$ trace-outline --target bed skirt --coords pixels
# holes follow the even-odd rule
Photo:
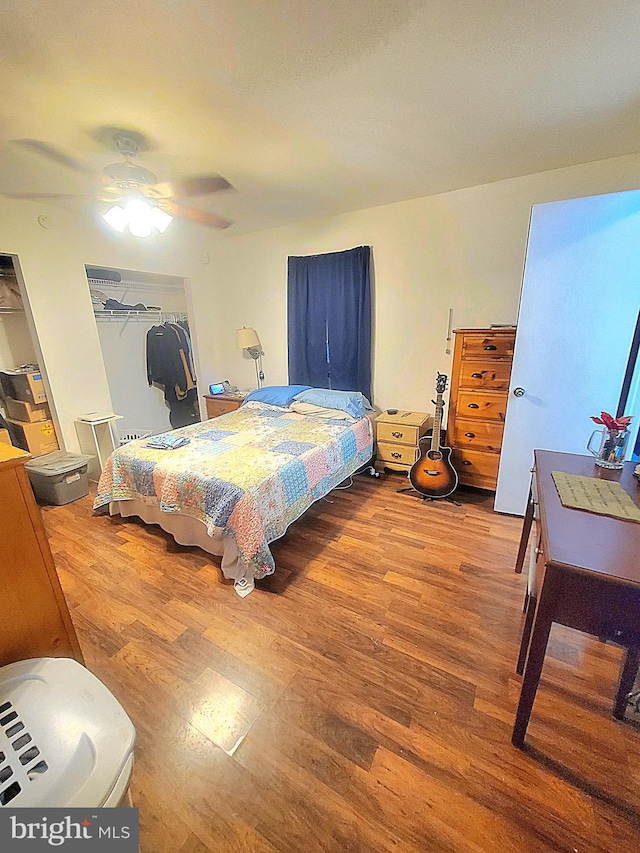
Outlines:
[[[213,555],[222,557],[221,568],[225,578],[234,580],[234,589],[242,596],[246,595],[254,588],[255,580],[250,569],[240,561],[235,539],[231,536],[225,535],[221,529],[212,536],[208,534],[206,526],[197,519],[177,513],[162,512],[156,504],[133,499],[109,502],[109,514],[125,517],[139,516],[146,524],[156,524],[172,536],[177,543],[186,546],[196,546]]]

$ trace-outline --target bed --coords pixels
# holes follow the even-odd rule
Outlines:
[[[254,401],[229,414],[173,431],[170,436],[185,436],[190,443],[172,451],[147,448],[146,439],[129,443],[115,450],[107,460],[98,485],[93,509],[108,505],[110,513],[138,517],[146,522],[160,525],[182,545],[196,545],[222,558],[222,570],[226,578],[232,578],[239,595],[252,591],[255,581],[273,573],[276,567],[268,544],[284,535],[289,525],[301,516],[307,508],[368,462],[373,454],[373,429],[368,416],[349,421],[325,419]]]

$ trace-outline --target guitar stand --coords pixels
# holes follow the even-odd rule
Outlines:
[[[450,496],[446,496],[441,498],[424,495],[419,492],[411,486],[406,488],[398,489],[396,493],[413,492],[419,495],[422,500],[431,502],[435,501],[444,500],[456,506],[461,506],[462,504],[454,499]]]

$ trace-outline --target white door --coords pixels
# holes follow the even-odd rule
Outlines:
[[[586,454],[586,442],[595,426],[589,418],[605,410],[615,415],[640,304],[640,190],[538,205],[532,212],[495,506],[498,512],[524,514],[534,448]]]

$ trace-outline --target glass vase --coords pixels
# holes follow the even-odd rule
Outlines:
[[[622,469],[623,465],[629,436],[629,430],[604,429],[594,430],[591,435],[587,444],[587,449],[595,456],[595,464],[601,467],[611,469]],[[595,448],[591,445],[596,435],[600,435],[600,441],[599,448]]]

